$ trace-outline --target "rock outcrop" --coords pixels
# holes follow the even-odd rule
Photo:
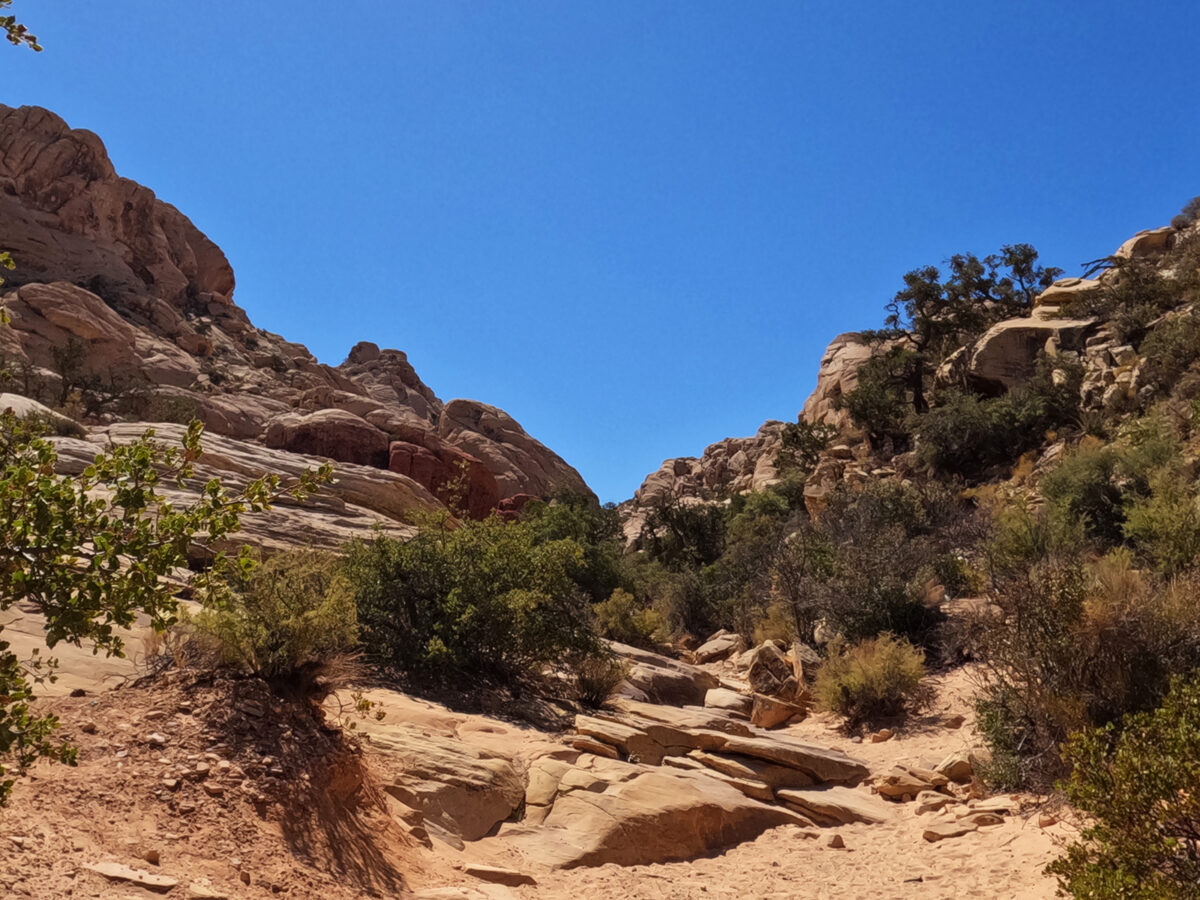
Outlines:
[[[444,502],[452,496],[447,484],[465,473],[465,505],[472,516],[486,515],[505,499],[519,495],[546,496],[558,489],[589,490],[577,472],[501,410],[468,399],[444,403],[421,380],[403,353],[359,342],[340,366],[323,365],[303,346],[257,328],[234,302],[234,274],[224,254],[178,210],[157,198],[150,189],[117,175],[97,135],[70,127],[59,117],[38,107],[0,108],[0,246],[11,252],[18,268],[8,273],[0,300],[12,317],[12,327],[0,330],[0,355],[13,373],[5,389],[57,406],[74,405],[89,424],[123,421],[182,421],[198,416],[212,434],[267,444],[270,448],[399,472]]]

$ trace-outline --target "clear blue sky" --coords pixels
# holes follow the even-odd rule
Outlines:
[[[501,406],[579,469],[604,500],[623,500],[666,457],[698,454],[715,439],[751,434],[765,418],[793,418],[811,389],[822,349],[836,333],[876,325],[903,272],[965,250],[985,255],[1005,243],[1029,241],[1070,275],[1138,229],[1164,224],[1200,187],[1200,96],[1195,83],[1200,10],[1194,0],[1137,5],[1113,0],[1046,2],[653,2],[374,0],[212,3],[15,0],[12,9],[45,43],[45,53],[0,52],[0,101],[43,105],[103,137],[120,172],[145,184],[186,213],[228,253],[238,277],[237,299],[258,325],[305,343],[324,361],[337,364],[360,338],[405,350],[421,376],[442,398],[471,397]]]

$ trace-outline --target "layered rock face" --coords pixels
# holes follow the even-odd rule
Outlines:
[[[3,388],[57,406],[75,404],[94,421],[182,421],[194,416],[203,420],[209,432],[290,452],[391,471],[444,501],[454,496],[475,516],[486,515],[504,500],[522,495],[544,496],[556,489],[589,490],[579,474],[500,409],[470,400],[443,401],[423,383],[403,353],[364,342],[355,346],[340,366],[323,365],[303,346],[255,327],[233,300],[234,274],[222,251],[184,216],[145,187],[117,175],[99,138],[40,108],[0,106],[0,247],[11,252],[19,267],[5,275],[0,301],[9,311],[13,326],[0,330],[0,357],[14,374]]]

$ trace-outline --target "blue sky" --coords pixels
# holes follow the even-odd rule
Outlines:
[[[667,457],[698,454],[713,440],[751,434],[767,418],[793,419],[813,385],[821,351],[836,333],[877,325],[904,272],[966,250],[986,255],[1005,243],[1028,241],[1071,275],[1139,229],[1164,224],[1200,187],[1200,96],[1194,78],[1200,8],[1193,2],[858,2],[454,2],[259,0],[234,4],[15,0],[12,9],[41,39],[47,50],[0,52],[0,102],[43,105],[103,137],[118,168],[185,212],[226,251],[238,275],[237,299],[258,325],[307,344],[321,360],[337,364],[361,338],[405,350],[422,378],[444,399],[468,396],[503,407],[581,471],[603,500],[624,500]]]

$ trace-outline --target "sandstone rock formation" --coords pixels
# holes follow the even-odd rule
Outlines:
[[[465,505],[472,516],[486,515],[504,499],[522,494],[543,497],[558,489],[588,491],[579,474],[500,409],[466,399],[443,403],[419,377],[403,353],[359,342],[340,366],[323,365],[303,346],[257,328],[233,301],[234,274],[222,251],[175,208],[157,198],[151,190],[117,175],[99,138],[38,107],[0,108],[0,246],[12,253],[18,268],[8,273],[0,300],[12,317],[12,328],[0,329],[0,356],[13,374],[2,388],[56,406],[72,405],[90,423],[203,420],[209,433],[266,444],[269,448],[394,471],[411,479],[444,502],[451,496],[447,486],[465,468]]]

